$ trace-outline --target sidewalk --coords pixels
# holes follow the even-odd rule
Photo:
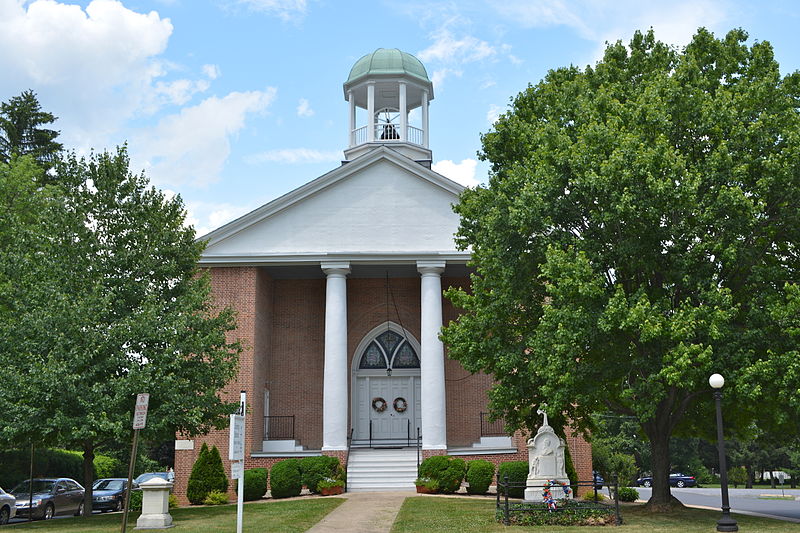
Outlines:
[[[403,492],[367,492],[345,493],[340,496],[348,500],[334,510],[308,531],[310,533],[325,533],[342,532],[365,533],[388,533],[391,529],[398,512],[406,497],[416,494],[410,491]]]

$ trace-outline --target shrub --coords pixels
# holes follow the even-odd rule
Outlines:
[[[207,495],[213,491],[226,492],[228,488],[228,482],[227,478],[218,449],[215,445],[209,450],[207,444],[203,443],[200,453],[194,464],[189,478],[187,490],[187,497],[192,504],[198,504],[203,503]]]
[[[475,460],[469,461],[466,473],[466,481],[468,482],[467,491],[470,494],[485,494],[490,486],[495,474],[495,468],[494,464],[486,460]]]
[[[267,491],[268,483],[268,471],[264,468],[252,468],[244,471],[244,486],[243,501],[249,501],[258,500],[262,498]],[[233,486],[238,494],[238,482]]]
[[[127,474],[125,466],[119,459],[113,457],[102,455],[95,455],[94,462],[95,478],[127,477]]]
[[[747,480],[747,471],[745,467],[741,466],[737,466],[728,470],[729,481],[734,484],[734,488],[737,488],[739,484],[746,484]]]
[[[419,475],[420,485],[424,485],[431,490],[444,493],[451,493],[458,490],[464,477],[466,468],[466,464],[463,459],[447,456],[433,456],[424,460],[420,466]]]
[[[583,495],[582,499],[587,501],[603,501],[607,498],[605,495],[598,491],[596,494],[597,496],[596,500],[595,499],[595,493],[592,489],[592,491],[587,492]]]
[[[270,482],[271,494],[273,498],[285,498],[299,495],[302,489],[302,478],[298,460],[294,459],[289,459],[276,463],[272,468],[270,478]]]
[[[519,510],[531,507],[524,504],[512,506],[510,517],[511,525],[532,526],[551,525],[581,525],[592,526],[609,525],[615,522],[614,510],[610,507],[597,508],[595,504],[573,500],[568,500],[558,506],[558,512],[515,512],[515,507],[519,506]],[[497,522],[502,522],[504,511],[501,507],[495,511]]]
[[[507,475],[508,480],[512,485],[509,489],[509,496],[516,498],[523,498],[528,474],[528,461],[508,461],[500,464],[498,470],[499,483],[504,483]],[[504,493],[503,489],[498,486],[498,492]],[[520,486],[513,486],[515,484]]]
[[[220,491],[214,490],[209,492],[203,500],[203,504],[208,505],[222,505],[228,503],[228,494]]]
[[[34,459],[34,477],[69,477],[79,481],[83,484],[82,452],[59,449],[43,449],[36,448]],[[30,448],[21,450],[8,450],[0,451],[0,487],[10,488],[30,476]],[[127,477],[127,466],[117,459],[106,455],[97,454],[94,460],[95,478],[110,477]]]
[[[177,498],[174,494],[170,493],[168,499],[168,507],[169,509],[173,509],[179,507],[179,502]]]
[[[143,494],[142,490],[133,490],[130,492],[129,509],[131,511],[141,511],[142,505]]]
[[[618,497],[620,501],[627,502],[632,502],[636,501],[639,497],[639,493],[635,488],[629,487],[618,487]]]
[[[326,478],[339,479],[343,479],[343,469],[338,458],[325,456],[314,456],[304,458],[300,460],[299,465],[301,473],[301,482],[313,493],[319,493],[318,486],[320,481]]]

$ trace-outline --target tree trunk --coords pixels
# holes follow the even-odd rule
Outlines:
[[[648,435],[650,441],[651,457],[653,470],[652,475],[653,482],[652,487],[652,494],[646,505],[647,509],[653,512],[665,512],[682,505],[677,499],[672,497],[668,480],[670,471],[669,435],[665,432],[655,431]]]
[[[88,517],[92,516],[92,510],[93,492],[92,487],[94,480],[94,467],[93,463],[95,455],[93,443],[89,441],[85,441],[83,447],[83,483],[85,490],[84,501],[83,516]]]
[[[772,489],[776,489],[776,479],[774,473],[775,475],[775,467],[773,466],[770,471],[770,485]]]

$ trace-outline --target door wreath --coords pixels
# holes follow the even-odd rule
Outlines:
[[[408,405],[406,399],[402,397],[399,397],[394,399],[393,403],[393,407],[396,412],[401,413],[406,412]]]
[[[376,412],[380,413],[384,412],[387,408],[387,403],[385,399],[381,397],[376,397],[372,399],[372,407]]]

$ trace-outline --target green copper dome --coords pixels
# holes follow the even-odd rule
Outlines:
[[[376,75],[406,75],[411,76],[427,84],[431,84],[425,68],[421,62],[414,56],[396,49],[389,49],[379,48],[375,52],[365,55],[354,64],[344,86],[348,86],[364,78]]]

